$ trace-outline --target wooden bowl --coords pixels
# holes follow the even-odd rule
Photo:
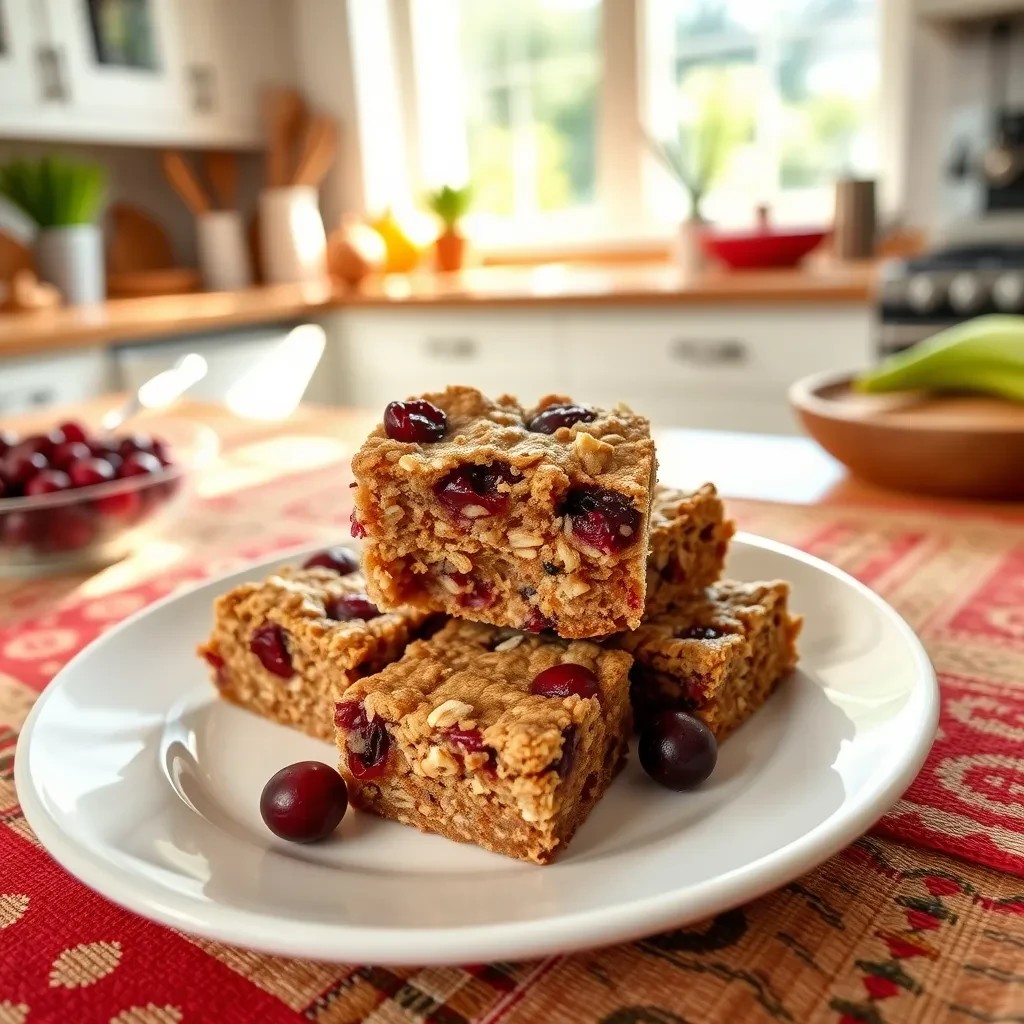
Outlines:
[[[917,391],[868,396],[852,390],[852,376],[831,373],[804,378],[793,385],[788,395],[807,432],[828,452],[860,478],[886,488],[936,496],[996,500],[1024,500],[1024,404],[980,395],[939,395]]]

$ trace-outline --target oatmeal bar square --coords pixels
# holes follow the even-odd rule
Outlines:
[[[352,534],[366,538],[364,562],[370,594],[383,609],[403,605],[536,632],[549,628],[565,638],[595,637],[638,626],[644,609],[649,515],[656,458],[647,420],[622,407],[610,411],[576,405],[563,396],[548,396],[530,410],[508,395],[492,401],[470,387],[452,387],[443,392],[392,404],[352,461],[356,487]]]
[[[645,619],[665,611],[674,602],[700,593],[721,576],[730,540],[736,530],[734,522],[726,518],[723,504],[714,486],[710,483],[691,493],[659,485],[655,491],[651,514]]]
[[[623,633],[613,642],[633,655],[631,697],[638,722],[664,708],[687,710],[704,721],[719,740],[724,739],[767,700],[798,659],[796,642],[803,620],[788,611],[789,584],[781,581],[747,583],[722,581],[709,587],[703,595],[682,601],[652,618],[633,633]]]
[[[375,672],[399,657],[427,618],[422,612],[404,609],[391,613],[380,613],[365,594],[365,582],[358,571],[343,575],[329,568],[315,567],[303,569],[285,568],[259,583],[242,584],[216,600],[212,635],[197,651],[210,665],[212,679],[221,696],[258,714],[325,740],[334,739],[333,706],[340,693],[358,676]]]
[[[436,636],[410,644],[403,657],[380,672],[351,683],[335,711],[341,771],[348,783],[350,802],[362,810],[518,859],[546,864],[565,847],[625,762],[632,721],[629,700],[629,654],[587,642],[549,639],[472,622],[451,620]]]

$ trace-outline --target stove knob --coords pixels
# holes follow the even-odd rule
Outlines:
[[[948,291],[950,304],[955,311],[964,314],[970,314],[978,311],[984,306],[986,299],[985,287],[976,275],[969,273],[959,273],[950,282]]]
[[[994,282],[992,288],[993,299],[997,308],[1005,312],[1019,312],[1024,310],[1024,273],[1018,272],[1004,272]]]
[[[921,314],[927,314],[935,311],[942,305],[943,299],[942,290],[936,281],[928,274],[916,274],[908,281],[906,289],[907,303],[914,312]]]

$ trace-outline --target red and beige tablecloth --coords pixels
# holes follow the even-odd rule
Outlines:
[[[398,969],[293,961],[186,937],[116,908],[69,877],[39,847],[20,812],[12,777],[17,732],[36,696],[73,653],[119,620],[162,595],[276,551],[345,534],[348,469],[330,448],[304,447],[305,466],[298,472],[287,445],[266,442],[238,449],[205,481],[203,498],[171,534],[134,558],[93,577],[0,585],[0,1024],[107,1024],[353,1022],[459,1024],[598,1021],[607,1024],[788,1021],[838,1024],[953,1021],[965,1024],[1024,1021],[1024,519],[1006,517],[928,516],[867,508],[799,507],[733,501],[731,509],[744,528],[799,546],[854,573],[893,603],[922,637],[940,673],[943,700],[940,733],[926,767],[901,801],[867,836],[813,872],[769,896],[700,924],[613,948],[532,962]]]

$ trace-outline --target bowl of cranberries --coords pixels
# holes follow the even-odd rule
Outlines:
[[[51,571],[62,571],[109,563],[127,555],[139,541],[168,520],[182,502],[196,453],[194,432],[172,441],[162,429],[160,434],[122,432],[111,434],[92,430],[77,421],[68,421],[43,432],[19,435],[0,427],[0,573],[22,575]]]

